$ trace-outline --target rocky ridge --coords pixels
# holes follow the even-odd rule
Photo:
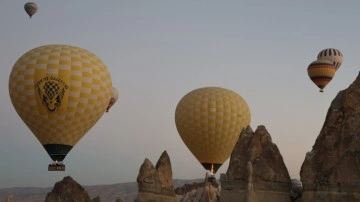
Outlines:
[[[303,189],[302,201],[330,201],[360,201],[360,74],[356,79],[347,89],[340,91],[332,102],[329,108],[322,128],[311,151],[307,153],[300,172],[301,180],[303,183]]]
[[[161,202],[190,202],[194,201],[201,202],[218,202],[220,194],[220,188],[217,183],[212,181],[207,181],[208,177],[206,176],[204,182],[195,182],[192,184],[186,184],[183,186],[175,189],[173,185],[172,175],[172,171],[170,159],[166,151],[164,151],[160,157],[155,167],[153,165],[150,160],[146,158],[140,168],[139,173],[137,178],[138,186],[138,194],[134,202],[148,202],[152,201]]]
[[[291,180],[289,174],[279,150],[277,146],[273,141],[269,133],[263,125],[259,125],[254,133],[250,126],[243,130],[231,155],[228,169],[226,174],[222,174],[220,179],[222,188],[221,195],[221,202],[242,201],[250,202],[265,201],[269,201],[286,202],[291,201],[290,195],[291,185]]]
[[[54,186],[53,190],[47,194],[45,201],[46,202],[90,202],[91,200],[86,190],[69,176],[65,177],[64,177],[62,181],[57,182]]]
[[[180,187],[176,189],[176,193],[178,194],[178,200],[181,202],[219,202],[220,198],[221,186],[217,184],[216,180],[209,178],[208,174],[207,172],[205,178],[203,182],[190,184],[186,184],[182,187]]]
[[[154,167],[150,160],[146,158],[140,168],[139,173],[137,178],[138,186],[138,194],[134,202],[146,202],[151,201],[166,202],[177,201],[177,199],[173,185],[172,178],[172,171],[170,159],[166,151],[164,151],[157,162],[156,167]]]

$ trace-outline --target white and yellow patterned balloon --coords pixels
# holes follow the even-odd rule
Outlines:
[[[179,102],[176,108],[175,117],[175,121],[177,129],[183,141],[189,149],[206,170],[211,170],[214,174],[218,169],[229,157],[237,141],[242,130],[250,124],[251,117],[249,108],[245,100],[238,94],[228,89],[217,87],[204,87],[192,91],[185,95]]]
[[[317,58],[319,60],[327,60],[331,62],[332,62],[335,67],[336,71],[340,67],[343,61],[343,55],[340,51],[340,50],[333,48],[328,48],[319,52]]]
[[[61,162],[72,148],[91,128],[100,118],[104,113],[107,107],[112,94],[112,83],[109,71],[103,62],[94,54],[84,49],[75,46],[54,44],[52,45],[46,45],[35,48],[27,52],[18,59],[14,65],[9,78],[9,91],[11,100],[14,107],[21,118],[30,129],[44,147],[54,162]]]

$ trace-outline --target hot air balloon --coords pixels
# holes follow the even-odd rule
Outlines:
[[[237,141],[242,130],[249,125],[251,117],[249,108],[245,100],[238,94],[230,90],[219,87],[204,87],[192,91],[185,95],[179,102],[176,108],[175,115],[175,121],[178,132],[188,148],[205,169],[210,171],[214,174],[229,157]]]
[[[25,4],[24,7],[24,8],[26,12],[29,16],[30,18],[37,12],[38,8],[37,4],[32,2],[29,2]]]
[[[320,92],[323,92],[323,90],[325,87],[332,79],[335,74],[336,70],[336,68],[333,64],[333,62],[325,60],[317,60],[315,61],[314,61],[308,66],[307,71],[310,78],[315,84],[316,85],[320,88]]]
[[[109,112],[109,109],[117,102],[119,93],[118,94],[118,90],[114,87],[112,87],[112,96],[109,102],[108,106],[106,110],[106,112]]]
[[[325,49],[321,51],[320,51],[317,57],[318,60],[327,60],[333,63],[333,64],[336,68],[336,70],[341,66],[343,59],[343,54],[337,49],[331,48],[327,48],[329,49]]]
[[[75,145],[91,128],[101,117],[104,113],[112,94],[111,90],[112,84],[109,71],[103,62],[94,54],[84,49],[75,46],[54,44],[52,45],[46,45],[35,48],[27,52],[18,59],[14,65],[9,78],[9,92],[12,103],[17,113],[29,128],[43,146],[51,158],[54,162],[48,166],[48,170],[65,170],[65,166],[61,163],[69,152]]]

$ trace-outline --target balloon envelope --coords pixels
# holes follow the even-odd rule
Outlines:
[[[329,49],[325,49],[319,52],[317,59],[320,60],[327,60],[333,63],[333,64],[336,68],[336,70],[341,66],[343,59],[343,55],[338,49],[332,48],[327,48]]]
[[[37,47],[29,51],[19,58],[14,65],[9,78],[9,92],[12,103],[15,109],[21,118],[30,129],[44,147],[54,162],[62,161],[72,148],[100,118],[103,114],[107,106],[112,94],[111,89],[112,85],[110,75],[107,68],[97,56],[86,50],[78,47],[66,45],[58,45],[54,44]]]
[[[314,61],[308,66],[307,71],[310,78],[315,84],[316,85],[320,88],[320,92],[323,92],[323,90],[326,86],[332,79],[335,74],[336,70],[336,68],[333,64],[333,62],[325,60],[317,60],[315,61]]]
[[[119,96],[118,90],[114,87],[112,87],[112,91],[113,95],[112,93],[114,100],[115,98],[115,103],[118,99],[118,95]]]
[[[26,12],[29,16],[30,18],[37,12],[38,8],[37,4],[32,2],[29,2],[25,4],[24,7],[24,8]]]
[[[211,170],[214,174],[218,169],[229,157],[237,141],[242,130],[250,124],[250,110],[245,100],[238,94],[228,89],[217,87],[204,87],[192,91],[185,95],[179,102],[176,108],[175,115],[175,121],[177,129],[183,141],[189,149],[206,170]]]
[[[106,112],[109,112],[110,108],[117,102],[119,93],[118,94],[118,90],[114,87],[112,87],[112,96],[109,102],[108,106],[106,110]]]

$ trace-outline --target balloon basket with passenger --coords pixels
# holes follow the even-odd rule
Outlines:
[[[49,171],[65,171],[65,165],[61,162],[56,161],[54,162],[50,164],[49,163],[48,170]]]
[[[214,164],[211,164],[211,166],[210,171],[209,169],[207,173],[206,171],[206,180],[211,183],[216,183],[216,179],[215,174],[216,171],[214,169]],[[221,165],[218,167],[219,168]]]

